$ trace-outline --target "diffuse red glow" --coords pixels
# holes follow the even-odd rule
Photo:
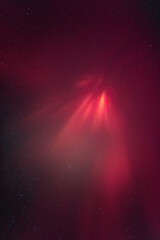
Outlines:
[[[160,208],[159,124],[160,120],[159,109],[160,96],[159,91],[159,29],[156,22],[160,18],[157,14],[158,1],[127,1],[39,1],[3,1],[2,8],[2,23],[1,60],[2,100],[2,146],[5,156],[2,160],[2,180],[4,172],[4,188],[1,205],[6,207],[5,218],[2,211],[2,221],[6,222],[6,226],[2,230],[4,239],[56,240],[60,239],[71,240],[160,240]],[[19,197],[19,188],[24,192],[24,198],[29,198],[28,206],[22,207],[19,215],[15,202],[24,204]],[[18,218],[12,224],[11,216]],[[28,222],[22,217],[25,211]],[[7,238],[8,230],[12,234]]]
[[[126,153],[122,130],[120,127],[116,126],[118,116],[115,112],[113,107],[111,107],[110,98],[106,93],[106,91],[102,91],[101,94],[95,92],[86,96],[79,106],[72,115],[68,121],[62,129],[55,140],[54,149],[62,159],[65,155],[65,158],[69,162],[74,164],[75,158],[74,156],[76,155],[76,161],[88,161],[95,165],[94,169],[94,173],[95,177],[97,176],[102,186],[113,195],[118,193],[125,186],[127,186],[130,178],[129,164]],[[88,156],[91,158],[87,160]]]
[[[98,208],[97,204],[91,207],[88,203],[87,199],[92,199],[93,202],[98,200],[98,202],[104,202],[99,206],[104,210],[104,215],[99,217],[98,222],[101,223],[98,228],[102,232],[104,236],[112,236],[114,230],[118,235],[123,229],[116,222],[116,220],[109,224],[109,229],[106,228],[105,223],[111,216],[112,218],[113,211],[120,211],[121,207],[121,201],[125,192],[131,183],[131,175],[130,168],[123,137],[123,130],[121,127],[120,118],[111,103],[110,96],[103,90],[99,95],[96,91],[84,98],[79,107],[77,108],[59,134],[55,141],[54,150],[58,152],[61,160],[65,161],[72,166],[90,166],[91,174],[92,178],[87,198],[80,216],[80,232],[85,235],[93,228],[93,221],[95,208]],[[123,216],[119,214],[120,221],[123,221]]]

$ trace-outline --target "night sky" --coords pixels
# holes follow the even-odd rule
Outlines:
[[[1,131],[0,139],[1,147],[1,162],[0,175],[1,181],[0,208],[0,239],[6,240],[160,240],[160,161],[159,157],[160,115],[159,111],[160,93],[160,1],[156,0],[105,0],[83,0],[71,1],[63,0],[1,0],[0,7],[0,83],[1,89],[0,93]]]

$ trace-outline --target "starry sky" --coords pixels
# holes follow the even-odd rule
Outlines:
[[[160,14],[160,2],[156,0],[137,0],[133,1],[121,0],[98,1],[85,0],[69,1],[53,0],[2,0],[0,11],[0,29],[1,33],[0,42],[0,66],[1,102],[0,106],[1,116],[1,135],[0,139],[2,155],[0,173],[1,182],[0,219],[0,234],[2,240],[127,240],[160,240],[160,190],[159,133],[160,72],[159,68],[160,60]]]

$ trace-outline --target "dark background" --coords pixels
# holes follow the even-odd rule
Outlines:
[[[71,185],[71,183],[65,183],[61,171],[54,171],[53,177],[50,167],[45,167],[38,162],[50,161],[51,156],[45,154],[42,149],[44,144],[42,138],[46,140],[53,122],[57,129],[65,122],[67,115],[60,120],[52,119],[52,114],[69,102],[83,95],[75,87],[77,79],[86,74],[99,75],[104,77],[104,86],[112,89],[116,104],[127,120],[127,133],[128,149],[131,165],[133,183],[128,192],[125,201],[125,214],[124,233],[120,236],[115,236],[107,240],[127,239],[152,240],[160,239],[160,225],[159,160],[159,124],[160,120],[159,109],[160,88],[159,79],[160,48],[159,44],[160,38],[160,2],[156,0],[144,1],[127,1],[123,0],[103,1],[11,1],[5,0],[0,3],[1,32],[0,43],[0,49],[1,55],[0,59],[1,99],[1,148],[2,152],[1,163],[0,225],[1,239],[11,239],[15,240],[22,239],[68,240],[77,239],[106,239],[105,234],[95,235],[82,236],[76,226],[77,222],[75,215],[79,213],[85,187],[78,186],[73,194],[70,189],[66,193],[64,189],[65,184]],[[95,222],[92,231],[97,225]]]

